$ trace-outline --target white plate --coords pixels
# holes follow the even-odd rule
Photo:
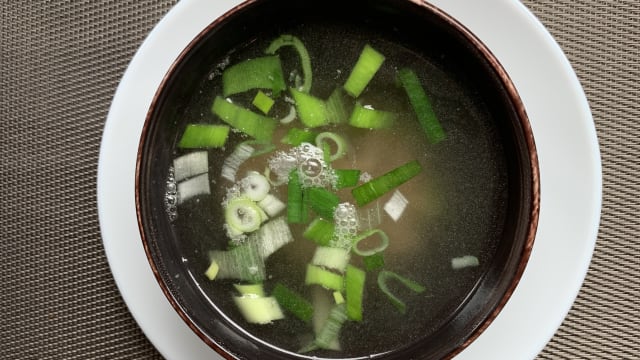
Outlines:
[[[532,359],[540,352],[559,326],[569,310],[583,281],[595,245],[601,204],[601,166],[595,129],[585,95],[568,61],[557,44],[533,15],[517,0],[433,0],[432,2],[459,20],[476,34],[495,54],[512,78],[523,100],[531,121],[539,155],[541,180],[541,210],[537,237],[529,263],[514,294],[491,326],[455,359]],[[148,338],[167,359],[222,359],[188,328],[173,310],[161,291],[148,265],[137,228],[134,200],[134,177],[138,142],[147,110],[158,85],[173,61],[192,38],[217,17],[237,4],[241,0],[181,0],[162,20],[149,35],[131,62],[117,90],[106,122],[100,153],[98,173],[98,205],[102,235],[108,260],[118,287],[130,311]]]

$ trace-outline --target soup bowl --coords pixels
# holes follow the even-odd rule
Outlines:
[[[427,2],[404,0],[368,0],[305,2],[290,0],[253,0],[244,3],[212,22],[182,52],[164,78],[149,109],[140,140],[136,172],[136,210],[143,245],[152,270],[164,294],[181,318],[202,340],[225,358],[256,359],[340,358],[437,359],[454,357],[482,333],[505,305],[523,273],[534,242],[539,210],[539,177],[535,144],[525,109],[508,75],[484,44],[456,20]],[[336,84],[344,85],[367,45],[386,55],[383,65],[359,94],[340,94],[340,98],[354,108],[373,110],[370,103],[395,113],[399,129],[385,134],[369,128],[348,131],[354,142],[343,146],[371,157],[356,164],[372,172],[359,177],[357,187],[404,163],[408,153],[421,157],[415,179],[404,179],[382,196],[380,206],[356,213],[361,224],[368,215],[369,226],[356,232],[375,233],[377,224],[386,223],[389,230],[373,246],[385,244],[384,264],[355,263],[353,273],[362,274],[367,284],[357,296],[342,288],[332,290],[331,306],[347,303],[349,318],[341,324],[339,344],[316,349],[319,330],[314,330],[317,307],[303,320],[277,298],[282,318],[264,320],[265,324],[247,323],[233,301],[242,295],[232,284],[260,283],[267,294],[243,294],[273,300],[271,278],[294,272],[305,288],[323,288],[304,277],[309,256],[286,252],[291,242],[304,244],[312,255],[315,244],[302,236],[312,220],[297,223],[285,215],[281,218],[294,235],[282,248],[265,257],[266,276],[257,280],[211,280],[222,273],[212,262],[214,252],[227,251],[242,244],[242,235],[236,243],[225,212],[236,175],[224,177],[224,164],[240,146],[249,144],[265,159],[282,154],[282,140],[267,140],[228,119],[212,106],[218,100],[261,118],[280,118],[276,126],[318,133],[326,129],[305,121],[295,95],[303,92],[315,99],[329,99]],[[248,59],[265,58],[264,49],[284,33],[288,42],[277,51],[283,68],[294,69],[282,79],[288,90],[270,88],[261,94],[278,102],[266,116],[250,106],[256,92],[252,86],[250,98],[233,98],[223,87],[225,71]],[[434,140],[418,126],[420,115],[411,99],[398,107],[385,101],[410,92],[406,79],[396,75],[412,67],[446,135]],[[180,144],[189,124],[217,125],[225,131],[218,144]],[[206,170],[179,175],[177,159],[203,153]],[[390,302],[376,286],[383,283],[380,273],[393,274],[392,293],[398,296]],[[279,184],[276,175],[270,186],[289,196],[290,184]],[[260,172],[269,160],[247,159]],[[353,298],[363,298],[361,316],[353,308]],[[313,303],[314,294],[298,293],[304,304]],[[424,244],[404,243],[402,239],[416,235]],[[292,265],[269,274],[276,262]],[[306,51],[313,69],[303,67]],[[312,88],[303,89],[313,73]],[[322,157],[329,164],[331,148]],[[407,208],[405,215],[392,209]]]

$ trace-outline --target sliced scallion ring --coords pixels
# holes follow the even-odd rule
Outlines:
[[[363,233],[355,238],[352,250],[355,253],[361,256],[370,256],[383,251],[388,247],[389,243],[389,239],[386,233],[381,230],[377,229],[373,229]],[[359,247],[359,243],[364,240],[369,238],[377,233],[380,241],[378,245],[372,248],[364,250]]]
[[[263,175],[257,172],[251,171],[241,182],[243,191],[246,196],[251,200],[257,202],[262,200],[266,197],[270,190],[270,184],[267,178]]]
[[[317,146],[322,149],[326,143],[332,148],[336,147],[335,148],[335,152],[331,153],[329,157],[329,161],[334,161],[343,157],[346,153],[347,143],[345,139],[338,135],[332,132],[323,132],[318,134],[315,140]],[[330,142],[334,142],[334,146],[331,146]]]
[[[263,212],[256,203],[247,198],[239,198],[230,201],[225,210],[225,219],[229,227],[244,233],[252,232],[258,229],[263,219]]]

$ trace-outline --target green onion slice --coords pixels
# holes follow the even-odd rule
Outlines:
[[[403,68],[398,71],[398,77],[405,91],[421,125],[429,141],[435,144],[445,139],[446,135],[434,111],[430,101],[415,72],[407,68]]]
[[[356,169],[335,169],[334,172],[336,175],[336,180],[335,189],[341,189],[356,186],[359,182],[361,171]]]
[[[301,40],[293,35],[284,34],[272,41],[268,48],[264,51],[268,54],[275,54],[282,46],[292,46],[297,52],[300,58],[300,60],[304,77],[304,81],[302,85],[299,89],[300,91],[308,93],[312,85],[312,71],[310,57],[306,48]]]
[[[297,169],[295,169],[290,172],[287,190],[288,195],[287,206],[287,218],[289,223],[294,223],[298,224],[307,222],[308,214],[306,205],[303,198],[303,189]]]
[[[329,270],[323,268],[312,264],[308,264],[307,267],[305,279],[305,284],[310,285],[314,284],[319,285],[325,288],[334,290],[338,291],[342,291],[344,284],[344,280],[342,276]]]
[[[353,249],[352,247],[353,252],[361,256],[370,256],[383,251],[388,247],[389,243],[389,239],[387,235],[384,231],[377,229],[372,229],[361,234],[357,236],[354,240]],[[379,243],[378,245],[369,249],[362,249],[359,247],[360,243],[374,235],[378,235]]]
[[[277,123],[274,119],[258,114],[225,100],[219,96],[216,97],[212,106],[212,112],[224,121],[235,128],[258,140],[263,141],[270,142]]]
[[[365,272],[354,266],[350,265],[346,268],[345,279],[346,311],[348,318],[355,321],[362,321],[363,315],[362,304],[365,280]]]
[[[312,187],[304,189],[304,197],[306,197],[311,208],[314,212],[325,219],[329,220],[333,219],[335,210],[340,202],[340,198],[335,193],[320,187]]]
[[[328,124],[326,105],[323,100],[304,92],[291,88],[290,92],[294,99],[299,119],[305,126],[310,128],[322,126]]]
[[[276,320],[283,319],[284,315],[277,301],[274,297],[260,297],[249,295],[243,296],[234,296],[234,301],[240,312],[248,323],[257,324],[268,324]]]
[[[381,270],[378,275],[378,286],[389,299],[394,306],[403,314],[406,312],[406,306],[404,302],[397,297],[390,291],[387,283],[390,279],[394,279],[398,281],[403,285],[412,291],[417,293],[421,293],[425,291],[425,287],[424,287],[418,283],[393,272],[385,270]]]
[[[332,132],[323,132],[318,134],[315,140],[316,146],[324,150],[324,146],[332,147],[330,143],[333,143],[335,150],[336,151],[329,154],[329,161],[334,161],[340,159],[346,155],[347,142],[344,138]]]
[[[242,93],[252,89],[270,89],[277,98],[280,92],[286,89],[280,58],[277,56],[265,56],[257,58],[246,60],[225,69],[222,75],[223,93],[224,98],[234,94]]]
[[[303,234],[304,237],[315,242],[317,244],[321,246],[325,246],[329,245],[334,235],[335,230],[335,226],[333,222],[328,221],[321,218],[317,217],[309,224]]]
[[[262,283],[257,283],[259,284],[234,284],[234,286],[239,293],[243,296],[250,296],[252,295],[258,297],[263,297],[265,296],[264,287]]]
[[[296,292],[281,284],[277,283],[272,291],[272,295],[284,309],[290,312],[295,316],[304,322],[309,323],[313,316],[313,307],[309,301]]]
[[[383,267],[384,267],[384,257],[382,252],[378,252],[378,253],[363,257],[363,263],[367,271],[372,271],[377,270]]]
[[[177,146],[180,148],[216,148],[223,147],[227,140],[230,128],[225,125],[201,124],[188,124]]]
[[[411,179],[420,173],[422,168],[418,162],[414,160],[394,169],[387,173],[379,177],[373,179],[368,182],[358,186],[352,189],[352,194],[358,206],[362,206],[376,199]]]
[[[259,90],[254,98],[252,102],[252,104],[262,112],[266,114],[270,111],[275,102],[274,100],[270,98],[270,97],[260,90]]]
[[[228,226],[243,233],[253,232],[258,229],[263,221],[262,211],[256,203],[247,198],[240,197],[242,198],[233,199],[226,205],[225,212],[225,219]]]
[[[351,96],[358,98],[382,65],[385,59],[384,55],[383,55],[367,44],[363,49],[344,86],[344,88]]]
[[[258,248],[257,243],[253,242],[248,243],[239,245],[227,251],[211,251],[209,257],[212,264],[216,262],[217,271],[215,271],[215,276],[212,276],[215,269],[210,268],[206,271],[209,278],[230,279],[235,279],[252,283],[261,283],[266,277],[264,259]]]
[[[345,123],[348,119],[351,110],[350,108],[352,101],[348,101],[347,98],[349,96],[342,87],[337,87],[331,94],[326,101],[327,117],[327,122],[337,124]]]
[[[349,119],[349,124],[354,127],[368,129],[383,129],[391,127],[395,121],[396,115],[393,113],[381,110],[374,109],[368,106],[364,106],[358,103],[356,103]]]
[[[293,146],[298,146],[303,143],[313,143],[317,135],[316,133],[308,129],[290,128],[287,133],[281,140],[282,144],[287,144]]]
[[[333,270],[343,273],[347,267],[350,259],[350,253],[348,249],[333,247],[320,246],[315,249],[314,255],[311,261],[313,265],[319,266]]]

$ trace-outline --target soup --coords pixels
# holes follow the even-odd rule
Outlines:
[[[357,27],[346,17],[330,20],[317,14],[266,28],[240,42],[221,47],[199,63],[200,72],[176,81],[169,101],[161,98],[163,121],[147,135],[158,139],[149,146],[143,174],[157,174],[140,191],[154,193],[147,213],[153,217],[150,233],[168,235],[163,246],[178,254],[162,263],[172,288],[178,289],[177,302],[182,302],[180,291],[196,294],[203,306],[196,315],[205,320],[197,325],[222,338],[220,346],[230,346],[233,355],[249,344],[260,344],[279,354],[336,358],[382,355],[429,341],[439,357],[467,339],[499,301],[486,302],[475,295],[504,292],[505,285],[495,286],[501,275],[495,264],[504,261],[515,267],[510,254],[520,255],[520,249],[510,247],[522,233],[515,224],[529,211],[522,208],[523,181],[518,137],[521,130],[495,88],[495,78],[478,62],[465,60],[465,49],[446,50],[437,40],[432,48],[403,38],[400,30],[379,32],[376,21],[365,21]],[[454,326],[466,335],[455,336]]]

